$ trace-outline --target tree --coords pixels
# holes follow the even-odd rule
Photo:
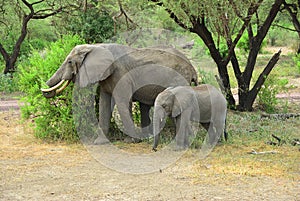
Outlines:
[[[16,69],[15,65],[19,56],[22,43],[23,43],[27,35],[28,31],[28,25],[29,21],[35,19],[37,20],[44,19],[62,12],[62,11],[69,6],[64,6],[63,0],[62,2],[51,0],[38,0],[32,3],[26,0],[15,0],[14,2],[6,1],[2,1],[0,4],[0,11],[2,14],[2,19],[0,19],[0,23],[4,24],[7,28],[11,25],[5,23],[5,19],[4,19],[7,14],[6,8],[14,7],[15,14],[21,18],[21,32],[12,48],[9,47],[5,48],[4,41],[6,37],[5,36],[1,37],[0,46],[0,52],[5,62],[4,74],[13,73]],[[12,49],[10,54],[8,49]]]
[[[83,8],[79,8],[74,14],[73,16],[68,19],[65,19],[69,22],[66,28],[67,30],[78,35],[82,38],[88,43],[100,43],[105,41],[106,39],[111,38],[114,34],[114,23],[113,19],[103,7],[97,2],[93,2],[89,3],[85,1]],[[101,9],[98,8],[101,7]]]
[[[297,4],[295,3],[288,3],[284,0],[283,2],[284,8],[288,13],[291,16],[292,22],[295,28],[295,30],[298,34],[300,40],[300,28],[299,15],[298,15],[300,12],[298,14],[298,8],[300,11],[300,0],[298,0]],[[300,42],[298,48],[297,53],[300,54]]]
[[[165,8],[171,18],[180,26],[185,29],[198,35],[203,41],[207,47],[213,59],[217,65],[219,74],[226,93],[226,97],[230,107],[235,108],[241,111],[251,111],[252,107],[257,95],[265,80],[277,62],[281,53],[280,50],[272,57],[255,82],[252,88],[250,88],[252,77],[260,47],[267,34],[270,27],[281,7],[284,0],[274,0],[266,2],[263,10],[260,10],[264,0],[252,0],[244,1],[222,0],[218,1],[210,0],[201,1],[201,4],[197,1],[181,0],[183,1],[150,0],[158,6]],[[249,48],[246,65],[245,64],[243,71],[236,53],[236,47],[242,36],[246,31],[249,41]],[[231,90],[230,79],[228,73],[228,63],[232,65],[238,85],[238,90],[239,102],[237,106]],[[226,52],[219,46],[223,41],[226,45]]]

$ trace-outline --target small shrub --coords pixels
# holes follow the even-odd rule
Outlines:
[[[278,93],[286,89],[286,85],[288,84],[288,80],[286,79],[280,79],[277,77],[273,75],[269,75],[259,92],[258,95],[258,103],[262,110],[266,111],[268,113],[272,113],[276,111],[276,107],[278,103],[278,100],[276,96]]]
[[[9,93],[18,91],[18,87],[17,78],[11,76],[13,75],[9,74],[0,74],[0,92],[5,92]]]
[[[43,96],[40,89],[46,87],[45,83],[58,68],[75,45],[83,43],[85,42],[77,36],[64,36],[61,40],[54,42],[42,53],[37,51],[33,51],[29,61],[19,66],[19,83],[20,89],[26,96],[22,99],[26,104],[21,109],[22,117],[27,118],[34,117],[35,127],[35,135],[40,138],[54,140],[76,141],[78,139],[72,117],[72,86],[67,87],[61,95],[48,99]]]
[[[293,57],[293,59],[296,65],[298,72],[299,74],[300,72],[300,54],[297,54],[297,55]]]

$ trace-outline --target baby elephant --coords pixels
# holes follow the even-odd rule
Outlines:
[[[155,101],[154,107],[153,124],[154,143],[152,149],[156,151],[159,139],[159,134],[163,127],[167,116],[174,118],[176,123],[176,140],[177,148],[187,148],[189,145],[189,135],[192,135],[192,130],[190,125],[190,121],[198,122],[201,123],[208,132],[210,146],[216,144],[222,134],[224,133],[225,140],[227,140],[227,134],[225,131],[225,125],[227,109],[227,104],[226,100],[220,91],[211,85],[205,84],[194,87],[187,86],[169,87],[158,95]]]

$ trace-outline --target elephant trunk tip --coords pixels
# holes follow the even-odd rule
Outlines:
[[[158,148],[154,147],[151,149],[155,152],[157,152],[157,149]]]

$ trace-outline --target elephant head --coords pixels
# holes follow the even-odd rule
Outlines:
[[[105,46],[97,45],[77,45],[69,54],[66,58],[62,65],[46,83],[50,88],[46,89],[41,89],[45,97],[49,98],[53,97],[60,92],[66,88],[71,81],[77,82],[80,87],[84,87],[91,83],[94,83],[106,79],[114,70],[114,66],[111,64],[114,62],[114,58],[112,54]]]

